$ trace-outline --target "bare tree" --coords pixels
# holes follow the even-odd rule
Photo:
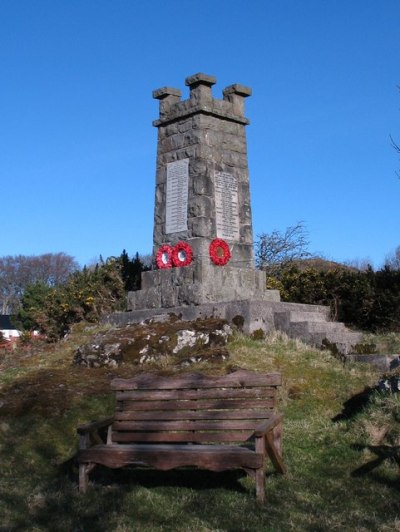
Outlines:
[[[78,263],[70,256],[64,253],[49,253],[37,256],[26,256],[24,255],[0,257],[0,312],[3,314],[10,314],[18,311],[21,298],[27,286],[40,282],[48,286],[56,286],[65,282],[70,274],[79,269]]]
[[[343,261],[343,264],[348,267],[360,271],[366,271],[370,268],[373,268],[373,262],[370,258],[366,257],[368,258],[356,258]]]
[[[271,274],[275,274],[280,269],[286,266],[291,262],[308,258],[312,256],[308,249],[309,243],[308,234],[303,221],[299,221],[294,225],[289,227],[283,232],[275,230],[270,233],[261,233],[257,238],[255,249],[257,267],[266,271]]]
[[[396,246],[398,247],[394,250],[394,252],[388,255],[385,260],[385,266],[387,266],[395,270],[400,270],[400,246]]]
[[[152,267],[153,259],[153,255],[149,253],[147,254],[139,254],[139,257],[142,263],[145,267],[150,269]]]

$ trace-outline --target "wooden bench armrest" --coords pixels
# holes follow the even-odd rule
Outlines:
[[[254,436],[257,438],[265,436],[265,434],[275,427],[283,421],[283,415],[281,414],[273,414],[272,417],[264,421],[259,425],[256,428],[254,432]]]
[[[286,470],[283,460],[281,447],[280,434],[276,440],[277,435],[274,434],[273,429],[282,424],[283,419],[283,415],[279,414],[275,414],[269,419],[261,423],[256,429],[254,433],[256,451],[264,453],[270,458],[275,468],[279,473],[284,474]],[[280,426],[278,430],[280,431]]]
[[[113,416],[99,421],[94,421],[78,426],[77,429],[78,434],[83,435],[87,434],[99,429],[107,427],[114,421],[114,417]]]

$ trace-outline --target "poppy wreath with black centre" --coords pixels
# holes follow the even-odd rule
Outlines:
[[[222,266],[226,265],[229,261],[231,257],[231,253],[228,244],[224,240],[220,239],[214,239],[211,243],[209,247],[209,254],[211,259],[214,264],[218,266]]]

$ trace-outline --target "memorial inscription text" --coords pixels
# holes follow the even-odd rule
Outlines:
[[[188,191],[189,165],[189,158],[173,162],[167,164],[167,176],[166,199],[166,234],[179,232],[187,230]]]
[[[238,181],[236,177],[226,172],[216,172],[214,181],[215,195],[216,221],[216,227],[217,237],[225,240],[234,241],[239,241],[240,232],[239,227],[238,186]]]

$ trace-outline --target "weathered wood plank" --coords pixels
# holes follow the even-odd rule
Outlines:
[[[278,386],[282,384],[282,378],[280,373],[274,373],[264,374],[244,370],[240,370],[230,374],[221,376],[214,377],[198,374],[192,374],[180,376],[175,376],[165,377],[147,373],[139,375],[130,379],[124,379],[116,378],[110,383],[113,390],[144,389],[165,390],[201,388],[239,387],[248,386]]]
[[[254,430],[258,423],[257,420],[253,421],[243,420],[227,420],[205,421],[199,420],[201,421],[133,421],[117,421],[113,423],[113,430],[124,431],[158,431],[162,430],[167,431],[192,431],[213,430],[217,431],[230,430]]]
[[[283,416],[280,414],[273,414],[266,420],[262,422],[256,427],[255,432],[255,436],[258,437],[262,436],[268,431],[269,431],[275,427],[279,424],[282,423]]]
[[[155,421],[174,420],[182,420],[186,421],[193,420],[238,420],[245,419],[264,420],[269,419],[272,415],[271,411],[265,410],[252,410],[248,409],[244,410],[210,410],[189,410],[167,411],[123,411],[115,413],[115,421],[126,421],[149,420]]]
[[[152,390],[151,392],[144,390],[120,391],[115,392],[117,401],[132,400],[188,400],[211,399],[235,399],[246,398],[261,399],[265,397],[265,389],[257,387],[252,388],[232,388],[226,389],[222,388],[206,389],[160,390]]]
[[[282,457],[276,448],[274,444],[274,435],[270,432],[265,435],[265,444],[267,452],[273,464],[277,471],[283,474],[287,471],[286,470]]]
[[[257,469],[256,470],[255,478],[256,484],[256,499],[259,504],[264,504],[265,502],[265,473],[263,469],[264,468],[259,468]]]
[[[78,434],[83,434],[109,426],[113,421],[114,417],[109,417],[99,421],[94,421],[78,426],[77,429]]]
[[[214,431],[202,432],[185,431],[177,432],[124,432],[112,431],[112,442],[118,443],[163,442],[165,443],[170,442],[209,443],[222,442],[238,442],[243,443],[253,436],[253,430],[247,431],[235,431],[213,432]]]
[[[275,392],[270,394],[266,393],[263,399],[254,399],[251,397],[243,399],[216,399],[194,400],[156,400],[152,401],[128,400],[119,401],[117,405],[118,410],[131,411],[147,411],[162,410],[166,411],[171,410],[187,410],[208,409],[212,410],[219,409],[238,409],[261,408],[270,409],[274,408],[276,401]]]
[[[283,453],[282,449],[283,431],[283,421],[282,419],[282,423],[278,424],[273,430],[273,439],[275,447],[280,455],[281,457]]]
[[[180,445],[156,445],[137,444],[139,445],[110,445],[98,446],[88,450],[81,451],[78,456],[78,461],[82,463],[92,461],[112,468],[121,467],[128,464],[147,465],[163,470],[187,466],[194,466],[216,471],[222,471],[228,469],[246,467],[254,469],[262,467],[263,461],[263,455],[242,447],[234,446]]]

